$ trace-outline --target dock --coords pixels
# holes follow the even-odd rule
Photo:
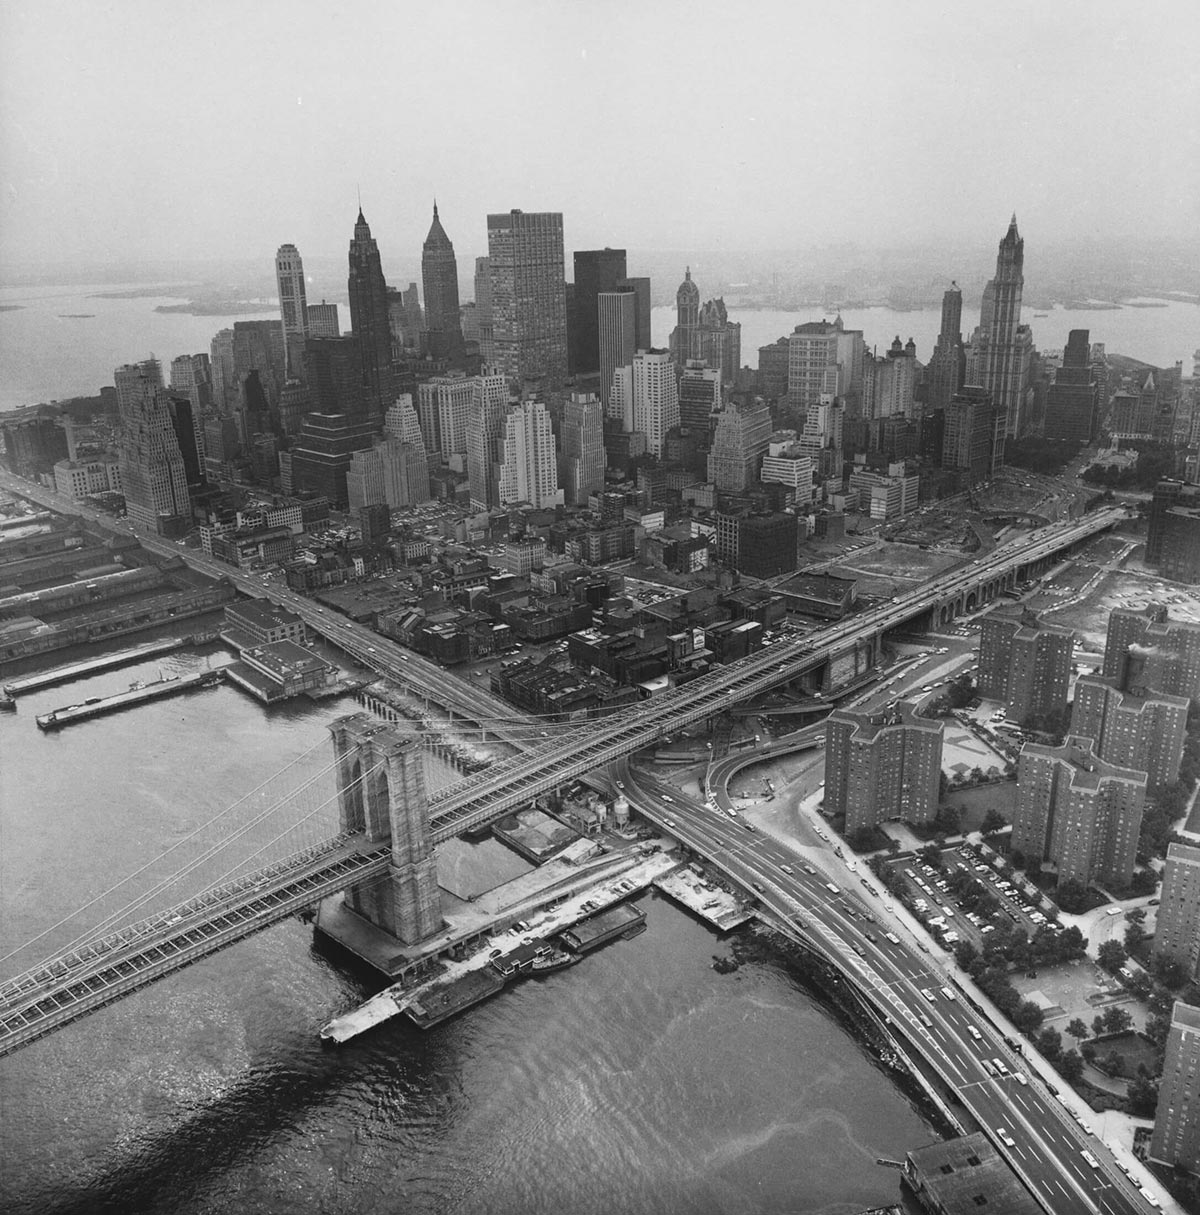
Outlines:
[[[189,675],[169,677],[144,685],[135,683],[128,691],[104,698],[91,698],[81,704],[67,706],[37,716],[35,720],[39,728],[48,731],[122,710],[149,701],[179,694],[197,688],[213,686],[224,681],[223,670],[215,669]]]
[[[179,637],[163,639],[109,654],[58,666],[51,669],[14,680],[4,685],[4,693],[13,698],[39,690],[138,662],[148,658],[213,639],[214,635],[202,635],[195,637]]]
[[[586,953],[620,936],[632,935],[645,928],[645,913],[625,904],[618,904],[610,908],[580,921],[560,934],[560,938],[568,948],[577,953]]]

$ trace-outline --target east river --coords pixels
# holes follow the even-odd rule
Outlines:
[[[933,1127],[785,952],[749,932],[723,939],[661,897],[644,896],[648,931],[598,951],[572,970],[528,980],[425,1034],[398,1020],[339,1050],[321,1048],[320,1025],[371,993],[370,982],[315,945],[311,927],[291,919],[0,1060],[0,1206],[8,1215],[250,1212],[513,1213],[846,1213],[899,1199],[898,1174],[875,1163],[938,1137]],[[210,689],[43,735],[34,724],[35,713],[125,688],[133,678],[198,669],[202,657],[186,652],[21,698],[17,714],[0,714],[0,955],[7,953],[159,853],[275,771],[322,742],[330,719],[355,707],[349,701],[267,710],[229,686]],[[716,973],[712,959],[736,954],[743,964],[731,974]]]

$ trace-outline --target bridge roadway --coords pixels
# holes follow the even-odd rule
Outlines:
[[[979,582],[986,582],[1020,565],[1033,563],[1114,523],[1123,513],[1109,510],[1058,527],[1019,553],[994,554],[927,586],[799,640],[776,642],[753,656],[715,670],[672,691],[649,699],[632,712],[595,722],[489,767],[485,772],[446,787],[430,800],[431,832],[435,844],[493,820],[542,792],[624,757],[674,731],[718,713],[731,704],[770,689],[826,662],[849,647],[907,622]],[[160,977],[331,894],[387,872],[387,850],[344,840],[330,842],[328,879],[321,888],[290,896],[296,883],[306,884],[313,858],[309,850],[250,877],[216,902],[185,903],[138,927],[138,939],[131,941],[127,930],[101,940],[79,955],[28,971],[0,987],[0,1056]],[[180,942],[179,922],[187,924],[197,939]],[[454,682],[438,671],[444,685]]]
[[[892,905],[889,895],[866,892],[867,877],[823,872],[765,833],[748,831],[743,823],[682,795],[677,787],[625,770],[624,783],[640,812],[658,823],[741,886],[754,889],[761,906],[783,931],[834,963],[893,1034],[902,1034],[1020,1175],[1050,1215],[1130,1215],[1151,1210],[1100,1140],[1083,1132],[1030,1064],[1011,1050],[1000,1032],[932,958],[886,938]],[[993,1077],[983,1068],[982,1059],[1003,1059],[1010,1074]],[[1087,1165],[1080,1153],[1086,1149],[1100,1162],[1096,1170]],[[1002,1129],[1014,1142],[1010,1148],[997,1133]],[[1018,1070],[1028,1078],[1024,1086],[1013,1077]],[[941,993],[947,987],[956,993],[952,1001]]]

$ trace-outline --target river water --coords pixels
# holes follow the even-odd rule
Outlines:
[[[661,897],[645,896],[648,931],[590,956],[575,968],[523,983],[425,1034],[399,1020],[337,1051],[319,1046],[320,1025],[372,992],[370,981],[315,945],[311,928],[291,919],[0,1060],[0,1207],[8,1213],[411,1212],[447,1213],[698,1212],[850,1212],[898,1198],[898,1174],[874,1163],[937,1137],[930,1124],[782,951],[749,933],[723,939]],[[22,698],[17,713],[0,716],[0,956],[157,854],[279,768],[323,744],[330,719],[356,707],[349,701],[267,710],[229,686],[206,690],[43,735],[33,723],[35,713],[126,687],[133,678],[198,669],[200,655],[184,652]],[[746,960],[734,974],[717,974],[711,962],[736,950]]]

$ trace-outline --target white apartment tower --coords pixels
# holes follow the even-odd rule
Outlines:
[[[564,495],[558,485],[556,449],[549,413],[540,401],[523,401],[511,407],[504,419],[503,454],[499,477],[500,506],[527,502],[536,509],[564,505]]]
[[[675,368],[668,351],[638,351],[633,360],[633,431],[645,434],[648,453],[658,457],[662,457],[667,432],[680,424],[679,396]]]

